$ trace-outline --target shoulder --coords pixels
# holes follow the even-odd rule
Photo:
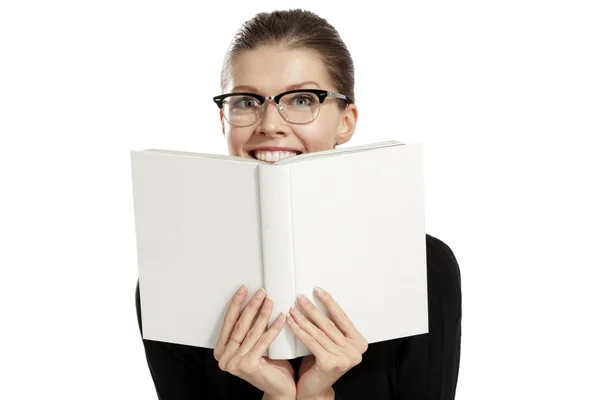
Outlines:
[[[455,255],[451,248],[444,242],[438,238],[428,234],[426,234],[426,248],[428,269],[434,270],[444,274],[450,278],[457,281],[459,285],[461,280],[459,266]]]
[[[426,239],[427,263],[428,286],[430,306],[430,311],[439,307],[439,312],[444,313],[446,317],[456,318],[461,319],[461,305],[462,301],[461,286],[461,275],[459,265],[456,257],[453,251],[445,242],[434,236],[427,234]]]
[[[461,283],[459,267],[454,253],[446,243],[436,237],[426,234],[427,265],[428,311],[428,333],[401,338],[395,341],[397,347],[395,353],[398,368],[396,385],[398,398],[423,399],[454,399],[456,389],[460,360],[462,327],[461,326],[462,313],[461,308]]]

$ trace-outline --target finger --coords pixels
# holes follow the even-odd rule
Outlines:
[[[299,295],[298,301],[303,313],[323,332],[336,344],[343,347],[346,343],[346,338],[337,326],[325,315],[304,295]],[[303,325],[297,321],[301,327],[305,328]]]
[[[229,349],[237,350],[243,342],[258,311],[261,306],[265,296],[265,290],[262,288],[256,291],[242,312],[231,333],[230,337],[237,341],[229,340],[226,346],[225,353],[229,353]]]
[[[294,334],[311,352],[316,358],[320,359],[324,359],[330,353],[322,347],[315,338],[305,331],[297,324],[292,316],[288,314],[287,317],[287,322]]]
[[[245,339],[239,349],[238,352],[239,355],[243,355],[249,352],[253,348],[260,338],[265,332],[265,329],[269,321],[272,310],[272,298],[266,297],[263,303],[259,314],[251,329],[248,332]]]
[[[252,359],[261,357],[267,352],[268,348],[284,327],[285,323],[285,315],[282,313],[280,313],[271,326],[260,338],[253,348],[247,353],[247,357],[251,357]]]
[[[241,313],[242,306],[247,294],[247,289],[246,285],[242,285],[233,296],[227,311],[225,315],[224,320],[215,349],[215,354],[222,354],[235,324],[238,320]]]
[[[354,325],[350,320],[347,315],[328,292],[320,288],[315,288],[315,292],[317,296],[327,308],[334,323],[345,336],[354,339],[360,339],[362,336]]]
[[[311,336],[327,351],[333,354],[340,355],[342,352],[339,345],[333,342],[331,338],[327,336],[324,332],[307,319],[297,307],[293,306],[291,310],[291,314],[295,322],[303,331],[307,333]],[[338,330],[338,334],[342,336],[340,332]]]

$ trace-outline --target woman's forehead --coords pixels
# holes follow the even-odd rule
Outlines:
[[[230,89],[242,87],[247,88],[255,88],[260,94],[271,95],[287,90],[299,87],[325,88],[328,81],[328,74],[325,66],[315,52],[305,49],[284,49],[280,47],[266,47],[260,49],[243,52],[237,55],[232,67],[229,85]]]

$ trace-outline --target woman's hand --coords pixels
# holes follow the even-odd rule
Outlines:
[[[341,308],[328,293],[322,290],[316,289],[315,293],[327,308],[334,322],[328,318],[313,304],[304,296],[300,296],[298,300],[301,310],[294,306],[287,320],[296,337],[300,339],[313,354],[304,358],[299,369],[299,378],[296,388],[296,395],[299,400],[333,399],[334,392],[331,385],[352,368],[362,362],[362,354],[368,349],[368,342],[358,331]]]
[[[247,288],[243,285],[233,297],[226,315],[214,352],[215,359],[219,362],[219,368],[243,379],[264,392],[266,398],[289,399],[295,399],[296,393],[294,371],[288,360],[271,360],[263,355],[273,341],[283,328],[285,321],[285,316],[281,313],[269,329],[265,332],[272,310],[272,302],[270,298],[265,298],[265,291],[261,288],[253,296],[242,311],[242,306],[247,294]],[[260,312],[254,324],[252,323],[260,307]]]

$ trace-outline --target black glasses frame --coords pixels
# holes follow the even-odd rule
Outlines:
[[[353,101],[343,94],[320,89],[293,89],[295,90],[286,91],[274,96],[262,96],[258,94],[250,92],[236,92],[224,94],[213,97],[214,101],[220,109],[223,107],[223,101],[228,97],[241,95],[248,96],[255,98],[259,101],[261,106],[268,100],[272,99],[278,106],[282,97],[288,94],[304,92],[315,94],[319,99],[319,103],[322,104],[327,97],[332,97],[344,100],[349,104],[353,104]]]

